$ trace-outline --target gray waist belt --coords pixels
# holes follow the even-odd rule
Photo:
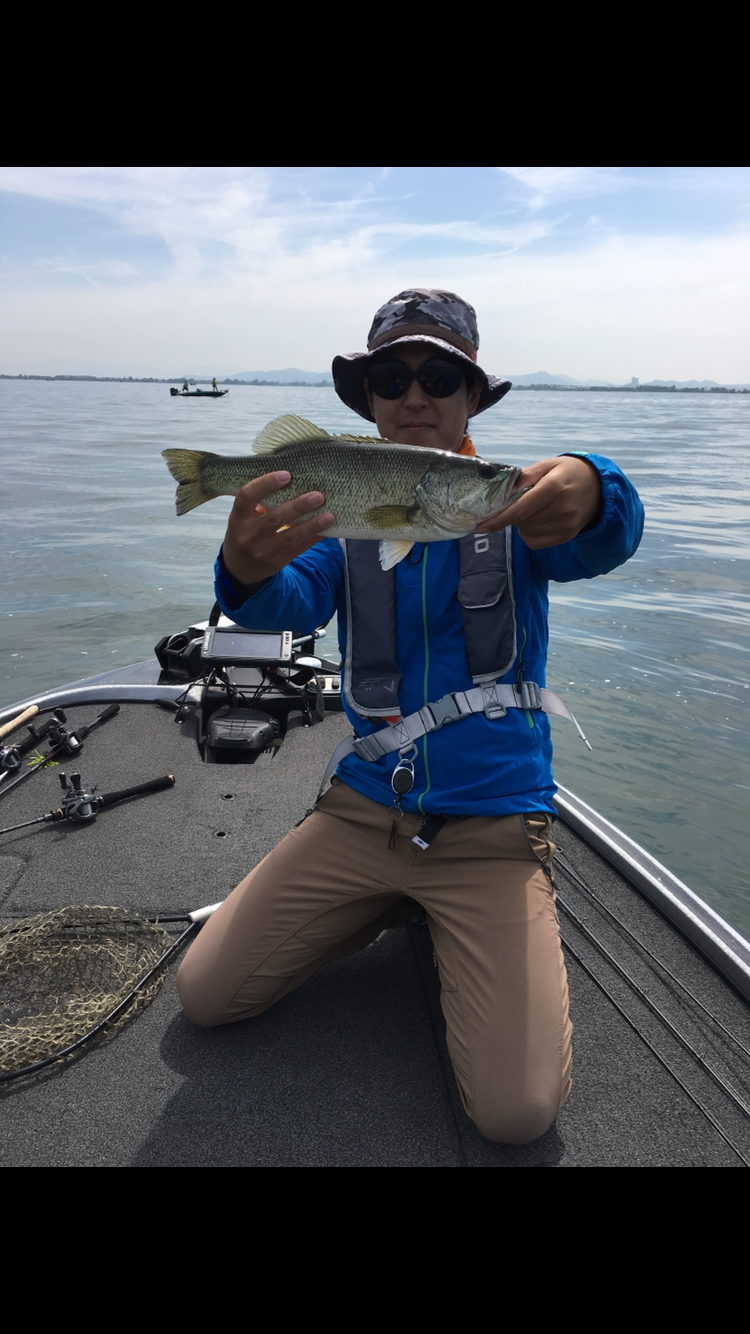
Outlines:
[[[447,694],[440,699],[368,736],[347,738],[339,744],[330,759],[321,786],[321,790],[341,760],[353,751],[364,761],[377,762],[389,753],[407,751],[423,736],[477,713],[483,713],[491,720],[503,718],[509,708],[554,714],[572,721],[587,747],[591,748],[578,722],[564,701],[555,693],[532,682],[523,682],[519,685],[493,683]]]

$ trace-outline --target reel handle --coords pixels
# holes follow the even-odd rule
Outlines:
[[[41,740],[54,728],[58,728],[65,720],[65,714],[61,709],[56,711],[37,722],[29,726],[27,736],[17,744],[15,748],[21,757],[38,746]]]

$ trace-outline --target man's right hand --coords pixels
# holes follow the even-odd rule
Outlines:
[[[327,511],[313,518],[306,518],[312,510],[319,509],[325,498],[321,492],[311,492],[267,510],[262,503],[263,499],[288,485],[292,476],[287,470],[267,474],[245,485],[238,493],[231,511],[223,547],[223,556],[225,567],[234,580],[241,585],[252,585],[266,580],[320,540],[335,523],[334,515]]]

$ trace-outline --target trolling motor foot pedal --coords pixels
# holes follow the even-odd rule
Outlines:
[[[257,709],[223,706],[214,712],[209,720],[206,738],[206,759],[214,763],[254,763],[266,752],[275,753],[277,739],[281,729],[279,721],[264,711]]]

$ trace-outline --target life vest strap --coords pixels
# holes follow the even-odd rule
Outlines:
[[[452,692],[400,720],[364,737],[352,739],[352,748],[362,760],[376,762],[388,754],[413,744],[422,737],[473,714],[483,713],[491,720],[503,718],[509,708],[552,713],[572,721],[585,744],[591,748],[577,721],[565,702],[553,692],[530,681],[524,681],[519,684],[486,683],[469,690]]]
[[[544,712],[562,717],[572,722],[588,749],[592,749],[574,715],[567,705],[557,694],[532,682],[525,681],[515,685],[490,683],[465,691],[451,692],[416,712],[365,737],[348,736],[336,747],[327,765],[316,801],[316,806],[327,783],[339,764],[348,754],[355,753],[363,760],[374,763],[391,753],[409,748],[421,737],[477,713],[483,713],[491,720],[503,718],[509,708]]]

